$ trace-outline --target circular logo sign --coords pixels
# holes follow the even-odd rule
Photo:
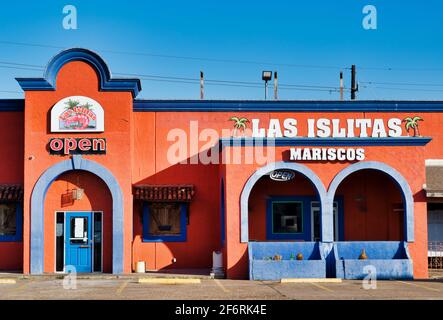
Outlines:
[[[293,179],[295,175],[295,173],[291,170],[284,169],[280,170],[274,170],[274,171],[270,173],[270,177],[272,180],[279,181],[288,181]]]

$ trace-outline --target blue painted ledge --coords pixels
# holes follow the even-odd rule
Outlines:
[[[360,138],[356,137],[350,138],[309,138],[305,137],[289,138],[263,138],[241,137],[229,137],[219,139],[219,143],[222,148],[228,146],[309,146],[423,146],[429,143],[433,139],[430,137],[402,137],[380,138]]]
[[[25,100],[23,99],[0,99],[0,112],[23,112],[24,110]]]
[[[284,100],[276,101],[270,100],[266,101],[262,100],[148,100],[136,99],[133,104],[135,112],[443,112],[443,101],[397,101],[369,100],[348,101],[326,100],[322,101],[308,100]]]
[[[320,244],[317,242],[248,242],[249,262],[249,276],[250,280],[279,280],[283,278],[326,278],[326,261],[320,249]],[[282,260],[278,261],[269,259],[276,255],[282,255]],[[295,259],[298,253],[302,254],[304,259],[299,261]],[[293,259],[290,258],[292,253]]]
[[[368,276],[368,266],[373,266],[376,273],[373,278],[381,280],[386,279],[413,279],[413,268],[412,261],[409,254],[407,242],[399,241],[369,241],[363,242],[357,241],[355,242],[340,242],[334,243],[334,254],[336,269],[336,277],[346,279],[363,279]],[[357,259],[364,248],[368,259],[362,260]]]

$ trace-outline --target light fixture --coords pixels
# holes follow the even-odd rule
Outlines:
[[[265,81],[265,101],[267,98],[267,93],[268,81],[272,79],[272,71],[262,71],[262,80]]]
[[[262,80],[267,81],[271,80],[272,78],[272,71],[263,71],[262,74]]]

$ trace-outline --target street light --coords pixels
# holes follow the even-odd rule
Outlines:
[[[272,79],[272,71],[263,71],[262,74],[262,80],[266,81],[265,82],[265,101],[267,98],[267,93],[268,81]]]

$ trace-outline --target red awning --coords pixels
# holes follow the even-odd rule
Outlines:
[[[19,185],[14,185],[0,184],[0,201],[21,201],[23,198],[23,187]]]
[[[195,194],[195,190],[193,185],[144,185],[142,186],[134,186],[134,195],[135,199],[146,201],[157,202],[167,202],[171,201],[178,202],[190,202]]]

